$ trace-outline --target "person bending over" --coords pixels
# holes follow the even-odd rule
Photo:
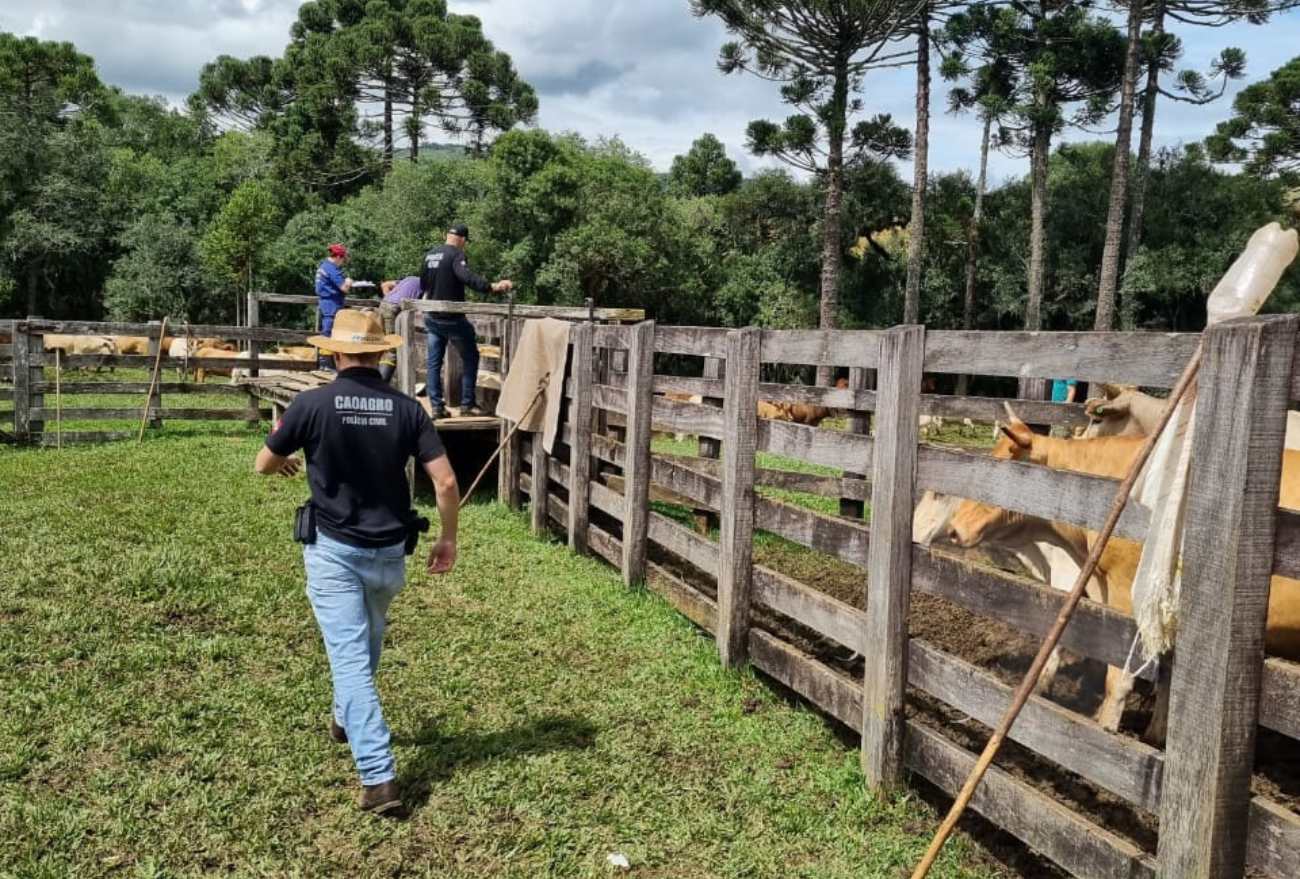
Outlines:
[[[409,275],[398,281],[385,281],[380,284],[383,298],[379,306],[379,312],[386,333],[393,334],[396,328],[395,322],[402,309],[402,303],[409,299],[419,298],[421,294],[419,275]],[[390,381],[396,367],[395,351],[391,350],[381,356],[379,367],[380,376],[386,381]]]

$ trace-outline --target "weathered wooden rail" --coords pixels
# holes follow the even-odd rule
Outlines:
[[[275,417],[300,390],[320,383],[315,361],[267,361],[260,356],[276,345],[303,345],[312,331],[262,326],[263,303],[300,305],[315,310],[318,298],[311,296],[251,292],[247,301],[248,326],[204,325],[43,320],[39,318],[0,322],[0,440],[46,445],[136,438],[139,429],[63,430],[64,422],[145,422],[150,431],[161,429],[166,422],[226,421],[251,426]],[[425,357],[424,329],[418,314],[429,311],[467,313],[484,342],[509,345],[508,325],[534,317],[613,322],[643,319],[643,310],[524,306],[507,303],[450,303],[416,302],[407,304],[405,362],[410,364],[408,391],[412,391]],[[64,356],[45,349],[43,339],[49,333],[104,336],[137,336],[149,339],[148,355],[101,354]],[[242,350],[240,357],[188,358],[157,357],[161,334],[168,336],[215,337],[236,342]],[[200,363],[208,370],[245,370],[253,380],[228,384],[167,380],[184,368],[191,370]],[[241,397],[245,406],[163,405],[182,395]],[[451,406],[460,403],[460,358],[451,355],[445,360],[444,383]],[[109,381],[84,375],[81,370],[133,368],[146,370],[144,381]],[[93,406],[63,406],[62,397],[87,394],[121,397],[120,401]],[[257,381],[263,369],[302,374],[302,380]],[[479,423],[444,424],[444,429],[466,428],[497,430],[497,421],[480,419]],[[501,372],[509,353],[484,359],[487,370]],[[348,297],[348,307],[375,307],[379,298]],[[483,400],[490,405],[495,398],[495,389],[485,388]],[[159,367],[157,383],[150,382],[155,364]],[[65,370],[76,370],[66,381]]]
[[[922,592],[1040,638],[1050,628],[1064,597],[1062,593],[911,543],[913,500],[927,488],[1096,528],[1104,517],[1117,482],[917,444],[919,413],[994,420],[1003,401],[919,394],[923,372],[1128,382],[1170,387],[1200,339],[1199,335],[927,332],[922,328],[830,333],[659,327],[647,323],[624,327],[582,327],[574,332],[563,447],[551,458],[530,435],[521,434],[518,492],[505,500],[528,498],[535,529],[562,529],[575,549],[605,557],[631,583],[644,581],[715,637],[724,664],[751,663],[861,734],[863,770],[874,787],[898,788],[910,770],[955,794],[975,756],[904,709],[921,693],[991,727],[1012,698],[1010,683],[908,633],[911,595]],[[1208,332],[1199,398],[1179,655],[1172,669],[1173,704],[1168,746],[1156,750],[1040,697],[1033,697],[1010,738],[1070,775],[1159,819],[1158,845],[1152,850],[1009,773],[993,770],[972,806],[1076,876],[1241,877],[1247,865],[1277,879],[1300,878],[1300,816],[1287,805],[1249,794],[1257,724],[1300,739],[1300,665],[1263,655],[1262,636],[1270,573],[1300,573],[1299,515],[1275,509],[1286,408],[1300,393],[1293,361],[1298,321],[1288,317],[1239,321]],[[852,606],[752,562],[753,534],[759,528],[844,561],[863,571],[866,606]],[[1086,602],[1068,629],[1064,645],[1079,655],[1122,666],[1136,633],[1130,617]],[[815,403],[850,410],[849,431],[832,431],[759,419],[754,410],[757,399]],[[850,368],[850,388],[785,387],[759,381],[762,364],[826,365]],[[761,485],[782,484],[871,505],[871,518],[822,515],[764,495]],[[783,620],[862,657],[862,679],[796,645],[770,619]],[[650,510],[650,494],[667,493],[720,518],[715,540]],[[660,457],[650,453],[651,430],[698,434],[709,458]],[[760,450],[836,469],[841,478],[775,474],[755,466]],[[694,355],[704,359],[698,377],[655,375],[655,354]],[[1019,403],[1027,420],[1077,422],[1079,407]],[[1120,534],[1142,540],[1146,518],[1134,509],[1121,520]],[[686,580],[655,560],[667,555],[698,571],[702,580]],[[705,406],[664,399],[662,390],[703,395]],[[617,482],[598,478],[610,468],[622,474]],[[876,390],[866,390],[868,370],[876,371]],[[867,414],[875,420],[875,436],[864,433]]]

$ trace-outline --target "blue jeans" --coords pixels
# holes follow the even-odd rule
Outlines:
[[[330,337],[337,312],[344,306],[331,300],[321,299],[319,305],[321,324],[321,336]],[[333,371],[336,367],[332,355],[325,355],[318,352],[317,358],[319,367],[328,371]]]
[[[444,405],[441,371],[448,342],[454,347],[462,359],[463,367],[460,403],[462,409],[476,404],[476,388],[479,357],[475,328],[464,315],[451,318],[439,315],[436,320],[431,314],[424,319],[427,336],[427,368],[426,386],[430,406],[435,409]]]
[[[322,634],[333,680],[333,718],[346,730],[352,753],[364,785],[372,785],[396,779],[396,770],[388,727],[383,716],[375,680],[380,661],[388,606],[404,585],[405,559],[403,543],[381,548],[364,548],[347,545],[320,533],[315,543],[304,546],[304,560],[307,576],[307,594]]]

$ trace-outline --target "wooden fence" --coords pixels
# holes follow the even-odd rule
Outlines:
[[[1007,681],[910,632],[913,597],[926,595],[1040,638],[1050,626],[1063,595],[911,542],[913,500],[927,488],[1096,528],[1106,513],[1116,482],[917,444],[919,414],[990,421],[1000,415],[1002,400],[920,394],[923,373],[1116,381],[1170,387],[1202,337],[1152,334],[927,332],[919,327],[853,332],[730,330],[583,321],[574,324],[563,443],[554,458],[523,432],[505,449],[501,498],[517,506],[528,495],[534,529],[561,528],[577,551],[595,553],[620,568],[627,583],[645,582],[716,637],[720,658],[730,666],[747,661],[861,734],[863,772],[878,790],[900,787],[908,770],[954,794],[975,760],[969,749],[915,711],[918,699],[933,700],[990,727],[1011,699]],[[1106,732],[1086,718],[1035,696],[1010,735],[1018,747],[1100,795],[1159,820],[1150,845],[1082,810],[1073,810],[1020,775],[994,768],[972,807],[1078,877],[1238,877],[1247,865],[1275,879],[1300,879],[1300,818],[1292,805],[1250,793],[1258,730],[1300,740],[1300,666],[1263,655],[1262,636],[1270,572],[1300,579],[1300,514],[1276,510],[1285,409],[1300,393],[1295,364],[1296,318],[1274,317],[1234,322],[1207,332],[1198,403],[1179,655],[1172,668],[1172,710],[1167,748],[1161,750]],[[31,320],[0,326],[13,334],[11,389],[15,435],[49,442],[48,421],[73,415],[48,406],[49,394],[117,391],[114,382],[51,383],[52,360],[39,341],[48,332],[158,336],[159,326]],[[860,569],[867,599],[858,607],[754,562],[754,532],[762,529]],[[1122,666],[1134,637],[1131,618],[1085,602],[1067,631],[1064,646],[1079,655]],[[834,431],[756,418],[759,399],[820,404],[848,411],[848,430]],[[802,387],[761,381],[765,364],[834,366],[849,369],[849,388]],[[663,492],[718,520],[716,541],[651,510],[650,499]],[[304,331],[204,326],[190,331],[260,344],[302,341]],[[700,436],[701,458],[651,455],[651,431],[680,431]],[[769,496],[767,486],[835,497],[851,516],[822,515]],[[1079,423],[1079,406],[1020,402],[1019,413],[1030,422]],[[162,396],[221,387],[163,381],[148,402],[150,418],[179,418],[188,412],[163,408]],[[756,466],[759,451],[833,469],[838,476],[798,474]],[[150,356],[68,357],[60,366],[153,366]],[[655,358],[698,359],[698,376],[656,375]],[[854,672],[807,646],[817,640],[860,658]],[[1121,520],[1119,534],[1141,541],[1147,521],[1133,508]],[[117,382],[143,405],[112,415],[141,419],[147,386]],[[497,327],[506,349],[521,328],[508,312]],[[398,375],[411,383],[419,354],[408,345]],[[666,391],[702,395],[702,406],[658,396]],[[414,340],[417,308],[402,315],[401,331]]]
[[[141,421],[151,430],[161,430],[166,422],[226,421],[250,426],[271,418],[292,399],[292,387],[280,395],[263,387],[259,393],[239,384],[216,384],[170,379],[183,367],[191,371],[201,360],[157,355],[161,335],[232,340],[243,350],[240,357],[201,358],[204,368],[228,372],[237,367],[255,378],[261,369],[308,372],[317,369],[315,361],[264,361],[259,356],[273,345],[303,345],[312,331],[262,326],[263,303],[298,305],[315,310],[318,298],[311,296],[250,292],[247,303],[248,326],[72,321],[33,319],[0,321],[0,441],[48,445],[136,438]],[[644,319],[642,310],[514,305],[507,303],[462,303],[408,302],[402,326],[408,344],[401,350],[405,391],[412,392],[425,360],[424,323],[416,318],[426,312],[466,313],[483,341],[502,346],[502,355],[483,359],[488,372],[505,370],[511,336],[504,328],[529,318],[546,317],[614,324]],[[52,334],[147,337],[149,344],[147,355],[107,354],[65,356],[45,349],[44,336]],[[445,360],[444,383],[449,404],[459,404],[461,359],[452,355]],[[211,403],[163,406],[181,394],[235,397],[243,399],[244,406],[222,406]],[[115,381],[85,375],[84,369],[110,370],[118,368],[145,369],[145,380]],[[62,406],[63,396],[90,395],[119,399],[109,404]],[[119,422],[118,430],[63,430],[64,422]],[[378,299],[349,297],[345,304],[357,308],[375,307]],[[496,391],[485,388],[484,403],[492,404]],[[136,423],[135,429],[120,429],[122,421]],[[158,366],[158,382],[152,382],[152,370]],[[65,370],[76,370],[64,380]]]
[[[1009,683],[908,631],[912,598],[924,594],[1041,638],[1064,600],[1059,592],[912,543],[912,511],[918,493],[930,488],[1096,529],[1108,510],[1117,481],[917,444],[919,414],[990,420],[1001,415],[1002,400],[921,395],[922,372],[1112,381],[1169,388],[1202,338],[1198,335],[926,332],[922,327],[836,333],[659,327],[643,323],[628,327],[575,326],[562,447],[548,457],[535,436],[520,433],[518,490],[529,497],[534,529],[562,528],[573,548],[606,558],[630,584],[643,581],[716,637],[720,659],[729,666],[747,661],[860,733],[864,774],[879,791],[900,787],[908,770],[955,794],[974,763],[975,754],[914,711],[918,699],[935,700],[991,728],[1012,697]],[[1300,578],[1300,515],[1276,510],[1285,410],[1300,392],[1292,360],[1298,321],[1286,316],[1235,322],[1208,332],[1198,402],[1178,659],[1172,666],[1172,715],[1164,751],[1106,731],[1085,717],[1035,695],[1010,737],[1037,762],[1151,821],[1145,843],[1081,809],[1073,810],[1018,774],[993,768],[974,800],[972,808],[1079,877],[1239,877],[1248,866],[1277,879],[1300,878],[1300,817],[1291,805],[1250,794],[1257,728],[1300,739],[1300,665],[1263,656],[1262,635],[1271,571]],[[867,586],[865,607],[838,600],[753,561],[754,534],[759,528],[859,568]],[[1070,625],[1063,645],[1080,656],[1123,666],[1136,633],[1130,617],[1086,601]],[[850,411],[849,430],[839,432],[757,418],[754,405],[759,399],[820,404]],[[767,363],[849,367],[849,388],[796,387],[760,381]],[[869,500],[871,521],[810,512],[758,490],[768,485],[839,497],[845,507]],[[720,517],[716,541],[651,510],[650,498],[663,494]],[[650,454],[651,429],[697,434],[708,457],[693,459]],[[760,450],[836,470],[839,478],[784,473],[755,466]],[[1078,423],[1080,407],[1023,402],[1017,405],[1027,421]],[[698,377],[655,375],[656,354],[703,358]],[[861,678],[808,648],[816,640],[861,657]],[[1118,533],[1141,541],[1147,525],[1141,509],[1128,509]],[[703,395],[703,406],[657,396],[664,391]],[[875,416],[875,436],[865,434],[867,415]],[[866,390],[868,371],[875,371],[877,390]]]

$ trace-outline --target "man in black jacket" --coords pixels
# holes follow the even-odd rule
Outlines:
[[[396,765],[376,683],[389,605],[405,584],[405,555],[413,552],[418,533],[405,466],[412,457],[419,462],[435,487],[442,532],[429,550],[426,569],[431,575],[449,572],[456,562],[459,496],[455,473],[432,423],[418,402],[390,387],[377,373],[381,353],[402,344],[402,337],[384,332],[377,314],[344,308],[337,313],[329,336],[310,336],[310,344],[333,351],[341,372],[331,383],[299,394],[274,427],[254,461],[257,474],[293,476],[303,468],[298,452],[305,452],[313,525],[299,535],[307,578],[307,594],[323,637],[333,684],[333,705],[328,730],[333,741],[350,745],[361,780],[360,809],[378,814],[400,811],[402,805],[396,782]]]
[[[460,415],[486,415],[476,402],[476,388],[479,359],[475,329],[464,314],[428,313],[425,319],[427,338],[427,390],[432,416],[435,420],[449,417],[444,401],[441,371],[448,342],[456,349],[462,360],[463,365]],[[452,302],[465,302],[464,288],[468,286],[479,292],[507,292],[513,289],[513,282],[507,279],[489,282],[469,268],[463,248],[469,240],[469,230],[464,224],[455,224],[448,231],[445,244],[425,254],[420,274],[421,298]]]

